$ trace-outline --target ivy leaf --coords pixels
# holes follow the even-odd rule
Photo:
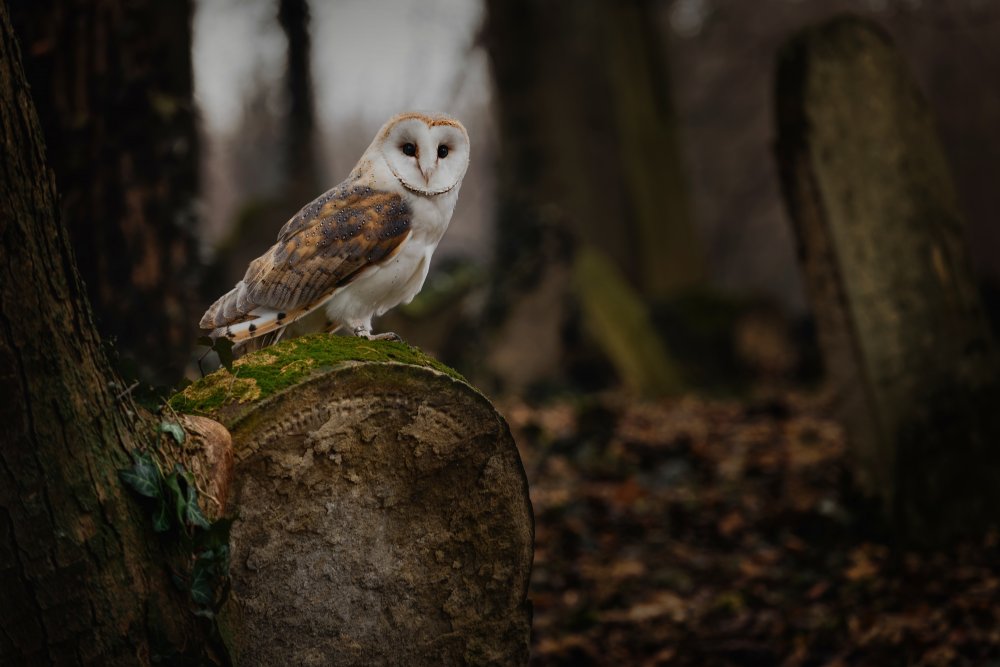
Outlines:
[[[233,348],[233,342],[229,339],[225,337],[219,337],[213,342],[212,349],[218,354],[220,362],[228,371],[232,372],[234,358],[232,350]]]
[[[186,490],[186,505],[185,520],[187,524],[206,529],[210,528],[210,523],[204,515],[199,507],[197,495],[197,490],[194,485],[189,483]]]
[[[153,527],[155,532],[165,532],[169,530],[170,524],[168,506],[167,502],[162,498],[159,499],[156,511],[153,516]]]
[[[168,499],[173,501],[176,519],[179,524],[184,525],[184,520],[186,512],[186,496],[181,487],[181,477],[177,471],[178,466],[175,466],[175,471],[164,478],[164,484],[171,497]]]
[[[182,427],[175,422],[161,421],[159,425],[159,432],[164,433],[169,433],[179,445],[183,445],[185,438],[185,433]]]
[[[130,468],[119,470],[119,476],[121,480],[136,492],[143,496],[150,498],[161,498],[163,493],[160,482],[162,478],[158,469],[148,454],[143,453],[135,456],[133,466]]]
[[[214,588],[213,584],[214,570],[210,562],[201,559],[196,560],[192,570],[190,592],[192,598],[195,603],[204,607],[212,607],[214,600]]]
[[[226,558],[228,558],[228,549],[231,527],[235,520],[235,517],[225,517],[212,522],[208,528],[197,535],[195,539],[195,550],[200,551],[221,553]]]

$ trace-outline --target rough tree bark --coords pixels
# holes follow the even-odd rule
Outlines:
[[[37,107],[61,199],[61,216],[68,229],[101,335],[114,341],[116,351],[136,364],[141,378],[155,384],[173,385],[182,374],[189,353],[194,323],[198,318],[196,290],[199,273],[193,207],[197,184],[197,139],[192,95],[191,28],[192,1],[116,0],[83,3],[78,0],[34,0],[11,3],[12,20],[24,48],[25,68]]]
[[[231,508],[240,518],[233,528],[232,600],[227,624],[239,664],[408,665],[481,664],[508,665],[527,664],[531,605],[525,600],[532,559],[533,524],[524,471],[508,428],[488,400],[448,369],[405,345],[319,335],[288,341],[239,359],[230,373],[224,369],[193,384],[170,401],[176,410],[212,415],[231,428],[237,460]]]
[[[186,646],[196,653],[204,641],[203,630],[170,581],[161,544],[154,537],[149,520],[120,482],[116,471],[129,463],[128,450],[155,437],[155,423],[137,413],[118,392],[95,330],[66,229],[59,221],[53,180],[45,162],[42,133],[28,89],[5,1],[0,3],[0,130],[4,157],[0,164],[0,199],[4,207],[0,222],[0,405],[0,571],[0,664],[148,664],[153,656]]]
[[[882,499],[886,512],[904,536],[931,543],[996,523],[1000,510],[1000,418],[995,408],[1000,400],[1000,367],[964,247],[963,224],[946,161],[936,135],[933,119],[890,40],[880,28],[859,19],[843,18],[801,33],[781,53],[777,86],[778,153],[788,207],[796,229],[829,379],[838,388],[857,461],[857,477],[865,489]]]

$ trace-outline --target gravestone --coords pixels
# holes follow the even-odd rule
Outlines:
[[[224,369],[193,384],[171,400],[178,412],[210,415],[231,431],[236,462],[228,511],[238,516],[232,532],[231,598],[224,621],[238,665],[368,665],[527,664],[531,614],[527,594],[533,546],[533,519],[522,464],[506,423],[485,397],[450,370],[403,344],[319,335],[285,342],[239,359],[230,373]]]
[[[933,543],[995,523],[1000,513],[1000,436],[997,356],[964,245],[963,222],[947,163],[934,127],[934,119],[888,36],[877,25],[847,16],[801,32],[780,52],[777,83],[777,152],[788,209],[794,224],[829,380],[836,389],[856,461],[856,477],[864,489],[880,499],[885,512],[902,535],[914,541]]]

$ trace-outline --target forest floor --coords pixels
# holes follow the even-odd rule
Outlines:
[[[532,665],[776,665],[783,666],[1000,665],[1000,535],[995,534],[942,551],[922,552],[893,547],[873,518],[878,512],[858,500],[848,477],[844,435],[816,395],[778,393],[750,403],[689,397],[636,404],[613,395],[550,401],[540,407],[514,401],[502,406],[521,449],[530,484],[536,524],[536,548],[530,595],[534,605]]]

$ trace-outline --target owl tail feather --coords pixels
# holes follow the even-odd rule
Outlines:
[[[240,280],[233,289],[218,299],[209,307],[200,320],[199,326],[203,329],[217,329],[233,323],[245,320],[253,306],[247,303],[247,287],[244,281]]]
[[[287,313],[268,308],[258,307],[248,313],[243,321],[216,328],[210,334],[212,338],[227,337],[235,344],[270,333],[282,328],[305,314],[301,308]]]
[[[277,341],[281,335],[267,335],[283,333],[284,328],[319,308],[324,302],[324,298],[313,303],[286,311],[281,311],[266,307],[258,307],[254,308],[244,315],[238,321],[215,327],[209,335],[213,338],[225,337],[232,341],[235,347],[243,346],[252,339],[257,339],[264,336],[262,347]],[[202,321],[204,326],[208,313]],[[247,349],[259,349],[252,346]]]

